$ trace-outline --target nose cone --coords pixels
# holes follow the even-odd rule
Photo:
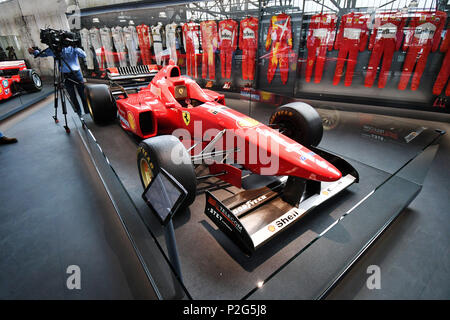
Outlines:
[[[301,156],[301,162],[303,162],[303,168],[307,169],[310,172],[309,179],[320,181],[334,181],[338,180],[342,177],[342,173],[333,165],[316,154],[311,152],[308,153],[309,156]]]

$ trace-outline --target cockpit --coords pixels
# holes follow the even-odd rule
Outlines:
[[[200,105],[204,103],[209,100],[207,97],[203,97],[198,91],[203,91],[195,82],[186,84],[185,79],[181,77],[180,70],[178,66],[174,65],[168,70],[169,76],[167,79],[172,83],[173,92],[171,92],[176,101],[184,108],[195,107]]]

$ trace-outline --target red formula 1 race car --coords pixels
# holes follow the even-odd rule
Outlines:
[[[145,188],[162,168],[176,179],[189,194],[182,205],[186,207],[193,203],[198,192],[197,186],[207,179],[215,178],[240,190],[229,198],[221,199],[206,191],[205,214],[248,255],[284,230],[314,208],[341,192],[359,179],[357,171],[346,161],[317,147],[322,137],[323,129],[321,119],[315,109],[304,103],[291,103],[277,108],[266,125],[225,106],[224,96],[209,90],[203,89],[193,80],[185,76],[181,76],[179,67],[171,63],[155,74],[147,85],[131,88],[116,83],[109,86],[104,84],[87,85],[87,98],[91,115],[95,122],[111,121],[118,115],[121,127],[144,139],[139,145],[137,160],[141,181]],[[261,187],[244,190],[241,181],[250,175],[273,176],[271,182]],[[199,176],[199,168],[208,169],[206,174]],[[125,76],[119,72],[115,76],[119,78]]]
[[[6,61],[0,62],[0,100],[7,99],[23,91],[28,92],[34,92],[42,90],[42,82],[40,77],[35,71],[31,69],[27,69],[25,61],[21,60],[16,60],[14,61]]]

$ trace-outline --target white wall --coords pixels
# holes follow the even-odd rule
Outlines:
[[[46,46],[40,43],[40,28],[50,27],[52,28],[69,30],[69,26],[65,13],[67,5],[65,0],[40,0],[36,1],[28,0],[11,0],[11,1],[0,3],[0,35],[5,36],[15,35],[19,37],[25,57],[30,63],[31,67],[35,69],[41,74],[47,76],[52,76],[53,72],[53,58],[43,58],[35,59],[27,53],[27,48],[34,46],[42,48]]]

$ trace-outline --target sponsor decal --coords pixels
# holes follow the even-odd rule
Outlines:
[[[134,115],[130,112],[128,112],[127,115],[129,126],[130,127],[132,131],[136,131],[136,125]]]
[[[120,120],[121,121],[128,127],[130,127],[129,123],[119,112],[119,116]]]
[[[287,226],[293,222],[298,218],[304,213],[304,211],[297,208],[293,208],[283,215],[271,223],[267,228],[270,232],[275,232],[279,231]]]
[[[0,86],[0,95],[3,91],[3,88],[4,87]]]
[[[247,117],[237,121],[238,126],[242,127],[243,128],[247,128],[254,127],[260,124],[259,121],[256,120],[249,117]]]
[[[5,93],[7,96],[10,92],[10,89],[5,89]]]
[[[210,198],[209,197],[208,202],[214,208],[209,208],[213,210],[212,212],[210,209],[210,213],[211,213],[220,221],[226,225],[223,221],[222,221],[224,217],[240,234],[242,232],[243,228],[243,226],[237,221],[235,217],[227,213],[214,199]],[[231,227],[226,226],[229,228]]]
[[[182,117],[184,122],[186,125],[187,126],[189,125],[191,118],[190,113],[187,111],[183,111],[182,113]]]
[[[267,199],[267,197],[266,195],[262,195],[261,197],[251,200],[248,201],[236,208],[232,210],[232,213],[236,215],[244,211],[250,210],[251,208],[255,206],[262,201],[266,199]]]
[[[4,88],[7,88],[9,84],[8,80],[3,80],[2,84]]]

